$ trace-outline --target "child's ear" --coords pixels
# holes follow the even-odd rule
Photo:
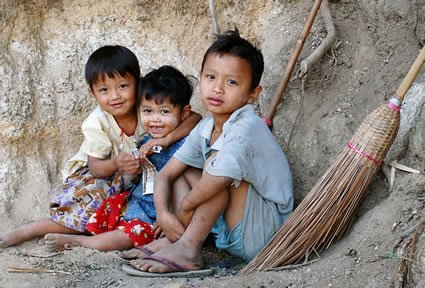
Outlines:
[[[184,120],[190,115],[191,111],[191,105],[185,105],[187,106],[183,107],[182,116],[182,121]]]
[[[258,85],[251,93],[249,97],[249,99],[248,103],[254,103],[261,92],[262,92],[263,88],[261,85]]]
[[[88,89],[88,93],[89,92],[91,96],[95,97],[95,95],[92,89],[89,87]]]

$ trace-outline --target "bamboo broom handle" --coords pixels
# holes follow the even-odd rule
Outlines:
[[[402,103],[405,96],[411,85],[415,79],[422,67],[425,61],[425,46],[424,46],[413,64],[397,90],[396,93],[398,97],[400,104]]]
[[[272,101],[266,114],[266,118],[272,121],[278,105],[292,73],[294,67],[304,45],[306,39],[309,33],[313,23],[321,4],[322,0],[315,0],[315,2],[301,33],[297,41],[297,43],[291,56],[290,57],[288,64],[285,70],[276,92],[272,99]]]

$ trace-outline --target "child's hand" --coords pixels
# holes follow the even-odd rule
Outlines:
[[[152,230],[154,233],[154,238],[157,239],[164,237],[165,235],[162,229],[158,223],[156,222],[153,227]]]
[[[166,137],[161,138],[151,139],[144,144],[140,147],[139,151],[142,157],[145,157],[154,153],[153,148],[154,146],[158,146],[162,148],[162,149],[166,149],[169,145],[169,144]]]
[[[159,215],[158,216],[157,220],[158,224],[169,241],[173,243],[174,242],[178,240],[184,232],[185,228],[175,215],[170,213],[163,213]]]
[[[126,153],[120,153],[116,158],[116,163],[120,171],[130,174],[135,174],[139,172],[140,164],[140,159],[135,158],[132,154]]]

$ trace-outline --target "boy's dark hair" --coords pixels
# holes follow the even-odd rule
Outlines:
[[[99,48],[90,55],[85,67],[85,75],[86,81],[91,90],[99,80],[99,77],[105,77],[105,75],[112,78],[117,74],[124,77],[128,74],[132,75],[138,82],[140,78],[140,68],[138,60],[134,53],[126,47],[118,45],[107,45]]]
[[[151,71],[141,78],[139,84],[138,95],[139,103],[142,97],[149,101],[154,100],[157,104],[162,104],[164,100],[168,98],[171,104],[180,106],[182,108],[189,104],[193,91],[192,84],[188,77],[187,77],[174,67],[165,65]]]
[[[216,54],[220,55],[229,54],[240,58],[245,60],[250,65],[251,69],[252,80],[251,87],[251,91],[256,88],[259,84],[264,70],[264,63],[263,56],[260,50],[258,49],[246,39],[240,37],[239,31],[236,27],[235,30],[230,30],[222,34],[216,35],[216,39],[208,49],[205,54],[202,63],[201,67],[201,71],[203,71],[204,66],[207,56],[211,54]]]

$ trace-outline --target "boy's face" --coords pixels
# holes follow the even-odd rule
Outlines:
[[[136,103],[136,85],[137,87],[136,79],[130,75],[123,77],[117,73],[113,78],[109,78],[106,74],[104,77],[99,76],[97,83],[95,83],[90,91],[95,98],[102,109],[107,112],[113,115],[117,120],[131,116],[134,111]]]
[[[252,92],[250,89],[252,78],[250,65],[244,59],[228,54],[221,55],[213,53],[207,56],[201,76],[200,85],[200,92],[203,103],[207,110],[214,114],[229,117],[236,110],[249,102],[253,102],[261,91],[261,86],[256,87]]]
[[[162,138],[164,137],[178,126],[182,120],[183,120],[189,115],[190,111],[190,105],[185,106],[183,109],[176,105],[172,105],[166,96],[161,104],[156,103],[153,99],[149,101],[142,97],[141,102],[141,117],[142,123],[144,130],[148,132],[153,138]]]

